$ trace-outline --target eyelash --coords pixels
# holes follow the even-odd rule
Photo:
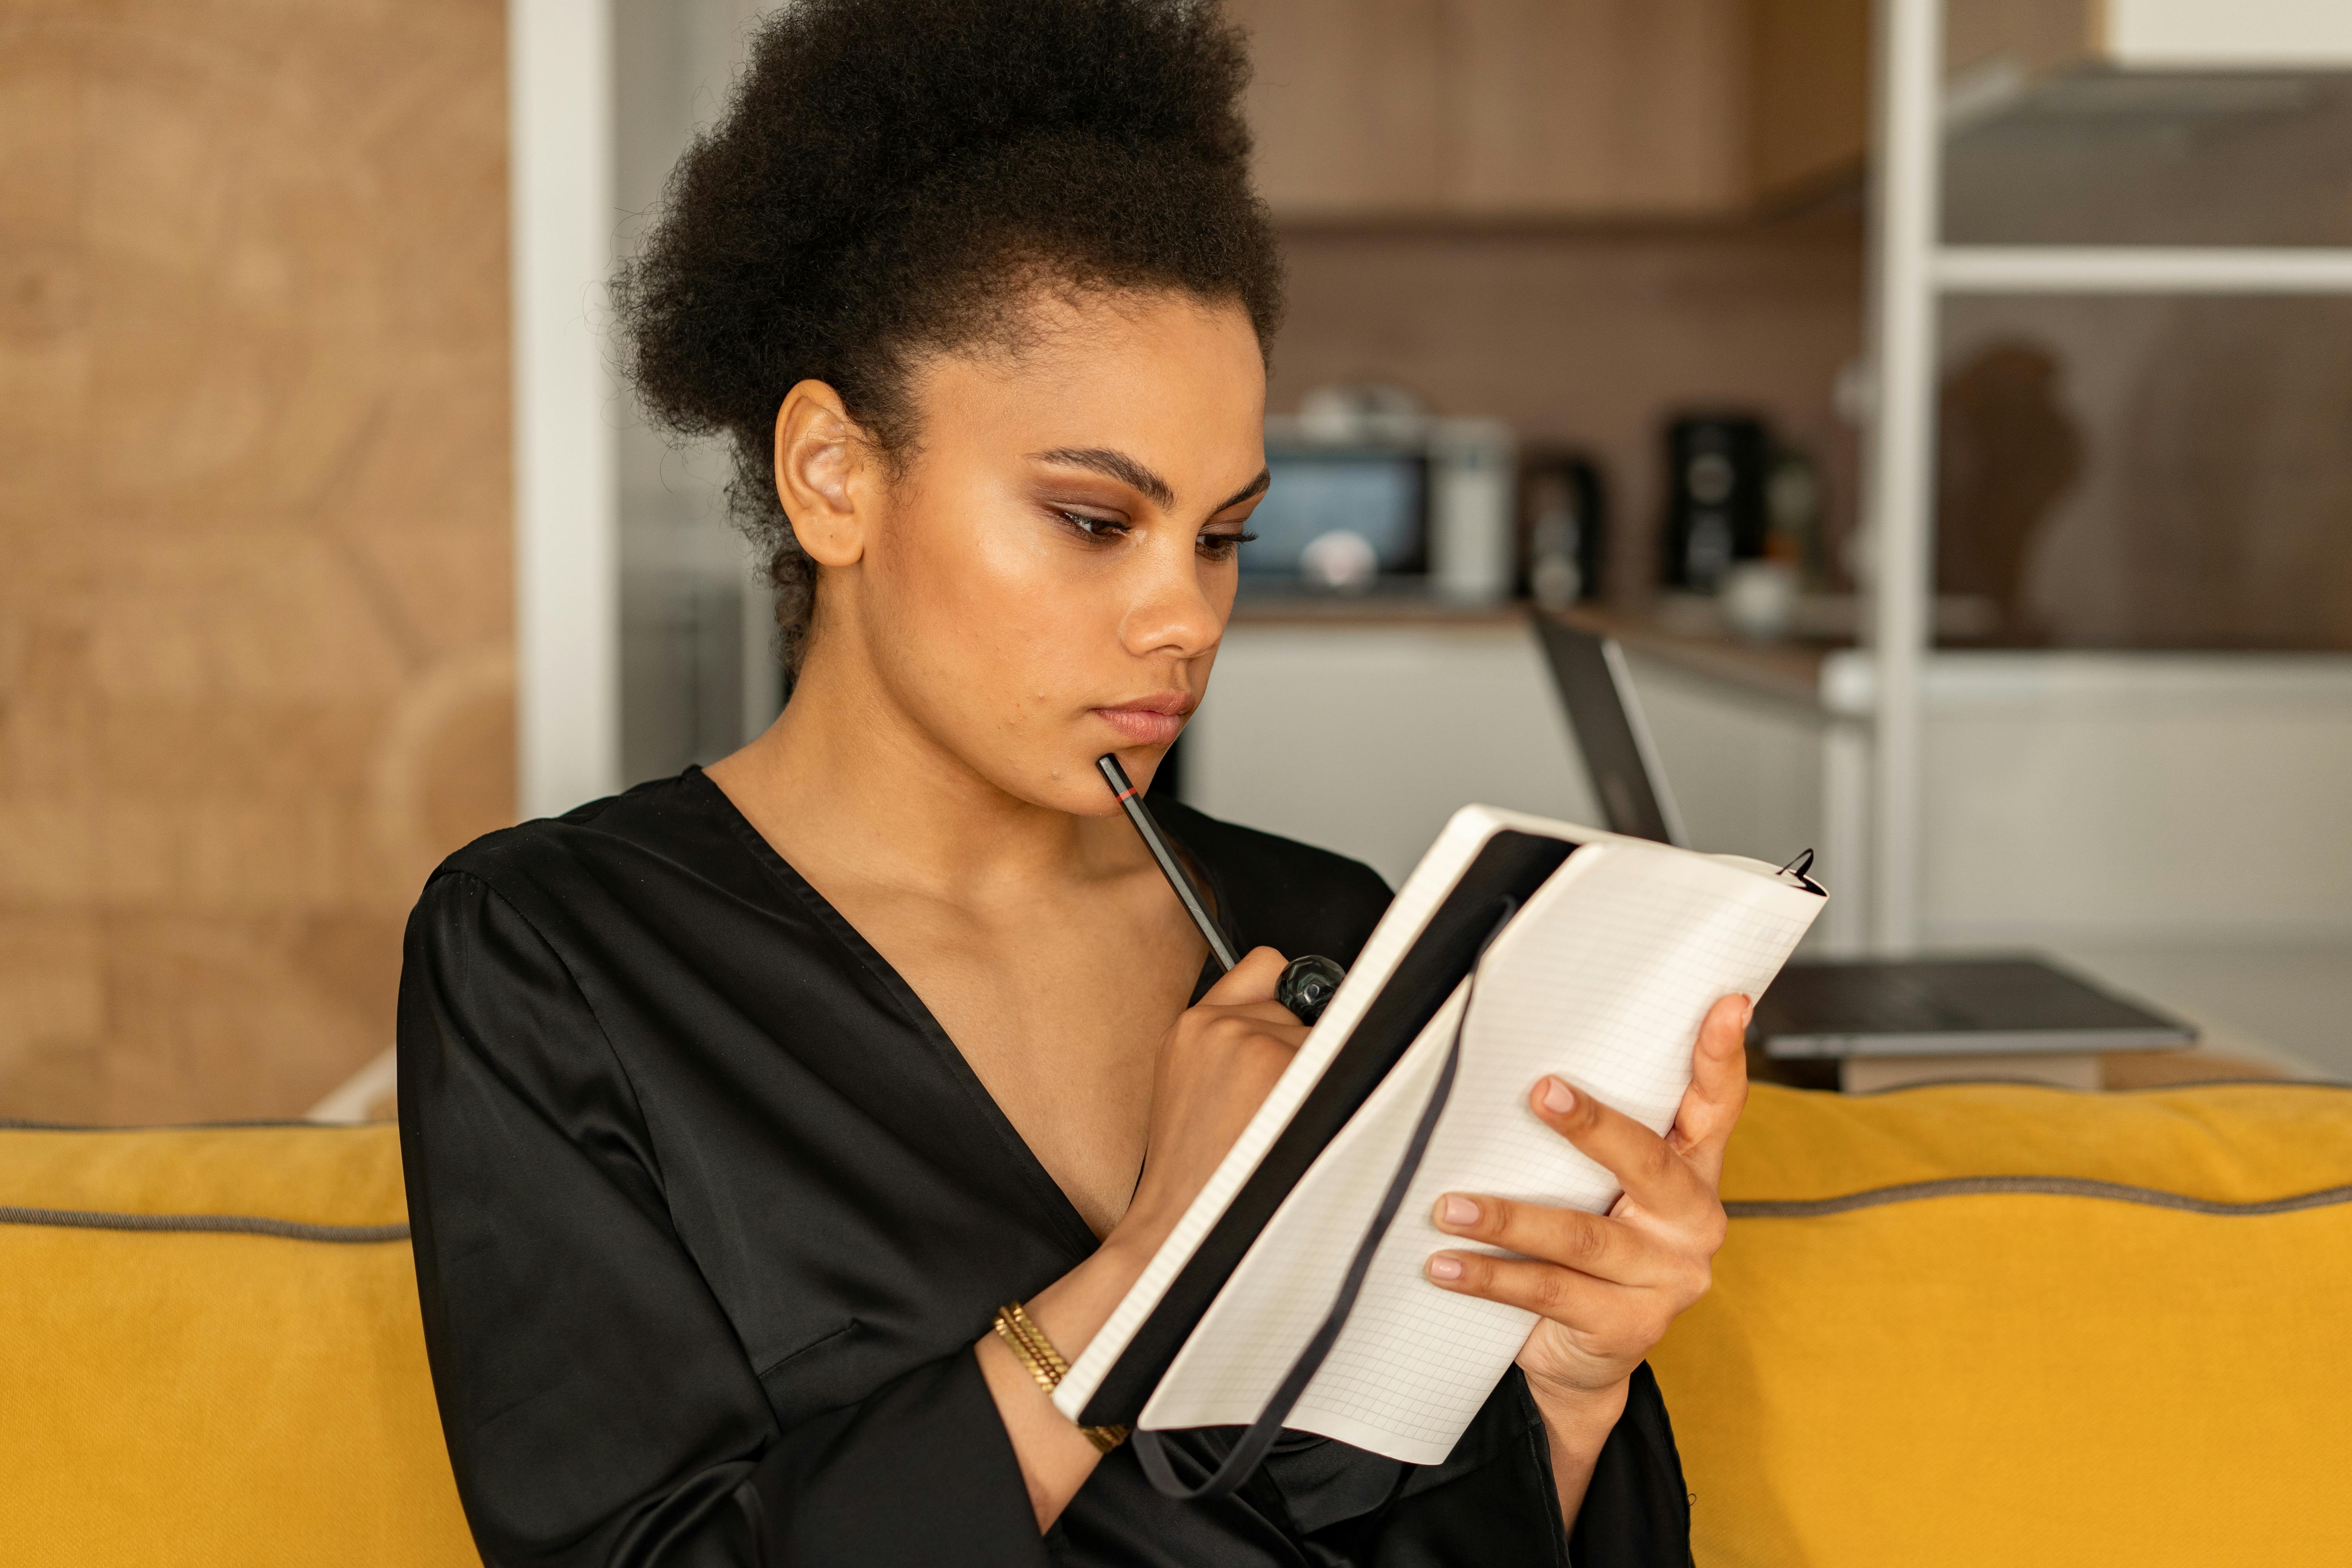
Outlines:
[[[1067,511],[1060,511],[1057,515],[1083,537],[1090,541],[1103,542],[1127,531],[1129,524]],[[1203,554],[1215,561],[1229,560],[1241,545],[1254,541],[1259,536],[1244,531],[1237,534],[1204,534],[1200,537],[1199,547]]]

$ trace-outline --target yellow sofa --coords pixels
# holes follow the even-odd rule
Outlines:
[[[380,1124],[77,1131],[0,1127],[0,1561],[12,1568],[270,1568],[281,1564],[419,1568],[478,1564],[442,1444],[419,1323],[395,1131]]]
[[[1655,1353],[1695,1494],[1695,1552],[1704,1567],[1938,1568],[1945,1564],[2352,1563],[2352,1089],[2243,1084],[2107,1095],[1977,1084],[1849,1098],[1759,1086],[1726,1172],[1734,1220],[1712,1293]],[[0,1561],[45,1566],[473,1564],[441,1444],[415,1311],[393,1129],[381,1125],[83,1131],[0,1127]]]
[[[1727,1165],[1724,1194],[1733,1220],[1710,1296],[1680,1321],[1652,1358],[1672,1412],[1694,1501],[1694,1552],[1704,1568],[2130,1564],[2134,1568],[2242,1563],[2284,1568],[2352,1563],[2352,1087],[2249,1083],[2115,1094],[1990,1084],[1914,1089],[1851,1098],[1759,1086]]]

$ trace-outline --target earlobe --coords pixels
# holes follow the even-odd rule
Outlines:
[[[835,388],[820,381],[805,380],[793,386],[779,410],[774,436],[774,477],[784,512],[803,550],[822,566],[846,566],[862,558],[866,519],[860,503],[869,457],[867,444]]]

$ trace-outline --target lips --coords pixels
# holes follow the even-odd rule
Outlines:
[[[1132,746],[1171,743],[1181,731],[1187,716],[1198,703],[1194,694],[1171,689],[1114,707],[1097,707],[1092,710]]]

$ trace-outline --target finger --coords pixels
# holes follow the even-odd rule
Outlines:
[[[1621,1284],[1642,1284],[1658,1281],[1670,1272],[1669,1260],[1653,1237],[1619,1222],[1572,1209],[1515,1202],[1485,1194],[1449,1194],[1435,1201],[1432,1219],[1440,1230]]]
[[[1202,995],[1202,1003],[1227,1005],[1272,1001],[1287,960],[1272,947],[1260,946],[1251,950]]]
[[[1237,1043],[1242,1039],[1271,1039],[1294,1053],[1311,1031],[1277,1005],[1267,1003],[1214,1009],[1204,1020],[1212,1035]]]
[[[1754,1009],[1752,1002],[1743,995],[1719,997],[1702,1024],[1694,1050],[1693,1079],[1678,1108],[1669,1142],[1690,1162],[1710,1186],[1719,1186],[1726,1148],[1748,1098],[1746,1032]]]
[[[1551,1264],[1531,1260],[1491,1258],[1481,1254],[1444,1252],[1433,1255],[1425,1265],[1425,1276],[1439,1288],[1526,1310],[1593,1339],[1654,1344],[1672,1318],[1671,1306],[1654,1291],[1613,1283]],[[1654,1326],[1657,1332],[1640,1338]]]
[[[1249,1021],[1286,1034],[1295,1032],[1302,1040],[1309,1026],[1301,1024],[1289,1010],[1276,1001],[1258,1001],[1229,1005],[1219,1005],[1203,999],[1202,1007],[1213,1007],[1219,1016]]]
[[[1696,1215],[1713,1202],[1713,1190],[1667,1142],[1646,1127],[1553,1076],[1540,1079],[1530,1096],[1530,1105],[1541,1120],[1614,1175],[1629,1199],[1654,1213],[1671,1218]]]

